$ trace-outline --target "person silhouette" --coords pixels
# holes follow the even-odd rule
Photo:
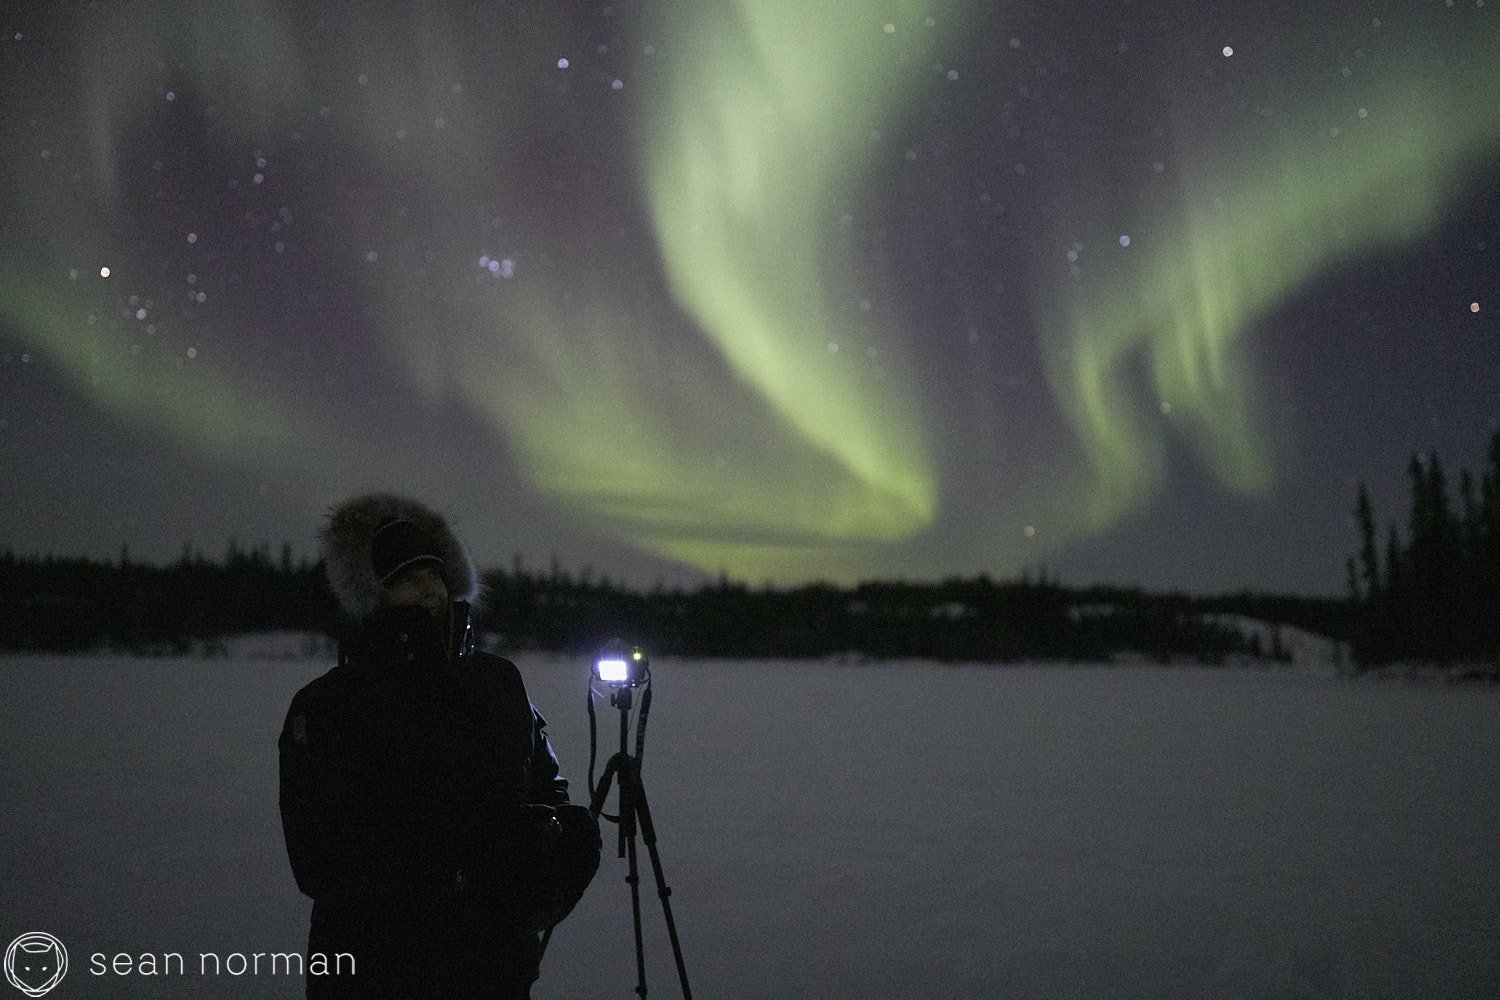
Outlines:
[[[539,976],[542,935],[571,911],[598,869],[601,843],[597,821],[587,807],[569,803],[567,783],[515,663],[474,648],[471,614],[480,589],[472,563],[442,516],[416,501],[385,492],[354,497],[333,510],[320,533],[322,564],[346,620],[335,666],[294,694],[279,737],[280,808],[288,857],[298,888],[313,901],[307,948],[307,998],[525,998]],[[314,972],[314,955],[328,957],[320,972]]]

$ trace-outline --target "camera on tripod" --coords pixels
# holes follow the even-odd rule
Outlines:
[[[637,865],[636,837],[638,829],[650,857],[684,1000],[693,1000],[669,899],[672,889],[667,885],[656,843],[656,834],[641,777],[641,765],[652,698],[650,662],[642,648],[611,638],[593,659],[592,678],[612,689],[608,701],[619,712],[619,750],[608,761],[597,785],[594,780],[597,746],[595,695],[603,695],[590,684],[588,702],[590,737],[589,771],[590,813],[619,825],[619,856],[628,859],[627,883],[630,887],[638,980],[636,994],[645,1000],[647,991],[640,913],[640,880]],[[637,688],[641,688],[633,756],[628,742],[629,720]],[[602,811],[611,786],[618,783],[619,814],[612,816]]]
[[[650,679],[649,660],[640,646],[627,646],[622,640],[612,639],[602,647],[594,663],[594,675],[596,679],[616,689],[639,687]]]

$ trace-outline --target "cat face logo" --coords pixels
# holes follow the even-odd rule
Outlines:
[[[67,954],[62,942],[46,932],[30,932],[20,936],[11,942],[5,954],[4,969],[8,982],[29,997],[42,997],[61,981],[67,970]]]

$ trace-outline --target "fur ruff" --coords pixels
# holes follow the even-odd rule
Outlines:
[[[443,577],[451,599],[477,603],[480,594],[477,572],[464,549],[442,516],[418,501],[387,493],[372,493],[350,499],[330,512],[327,523],[319,530],[320,552],[331,589],[344,612],[356,619],[366,618],[376,607],[384,590],[371,560],[371,541],[377,527],[384,518],[393,515],[408,519],[432,538],[443,561]]]

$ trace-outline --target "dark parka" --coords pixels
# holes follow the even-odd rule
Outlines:
[[[421,608],[399,608],[376,614],[362,636],[342,648],[338,665],[300,690],[293,700],[280,736],[280,804],[288,854],[299,889],[314,900],[307,953],[327,955],[331,971],[340,952],[354,956],[355,975],[307,975],[307,997],[407,997],[522,996],[539,971],[539,930],[560,918],[592,874],[584,862],[558,856],[542,811],[522,808],[530,803],[558,806],[568,802],[567,786],[515,665],[500,657],[475,652],[448,663],[437,626]]]
[[[598,826],[582,806],[567,806],[569,789],[515,665],[504,658],[471,650],[467,602],[456,601],[446,622],[417,607],[376,607],[341,644],[338,664],[295,694],[279,737],[280,807],[288,856],[297,885],[313,902],[308,943],[308,998],[398,997],[405,998],[524,997],[538,974],[541,932],[568,913],[598,868]],[[314,973],[317,955],[327,956],[327,974]],[[338,953],[353,955],[354,975],[346,957],[339,973]]]

